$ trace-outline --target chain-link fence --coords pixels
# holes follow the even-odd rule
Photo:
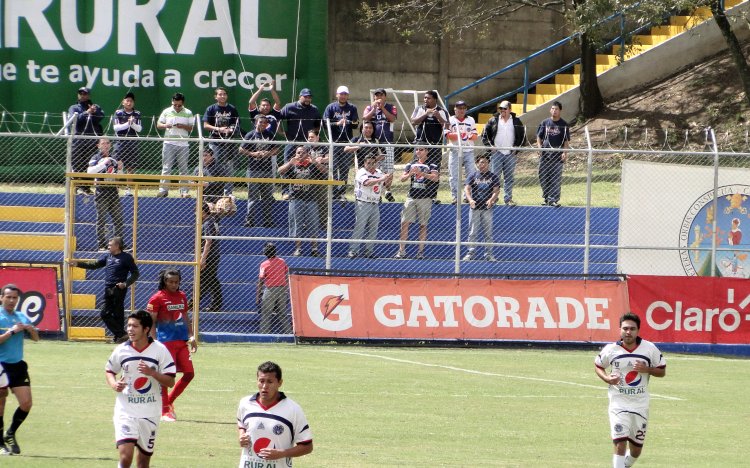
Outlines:
[[[535,129],[527,129],[523,145],[512,149],[513,170],[496,179],[481,176],[492,169],[498,148],[430,145],[423,150],[412,144],[297,142],[261,138],[213,140],[204,138],[197,120],[191,138],[158,138],[154,125],[137,138],[64,135],[50,117],[33,126],[16,115],[12,126],[4,115],[0,140],[1,207],[28,213],[28,219],[0,220],[1,261],[64,261],[102,258],[109,238],[121,235],[142,273],[126,299],[126,308],[143,308],[157,289],[159,271],[174,266],[182,272],[181,287],[193,301],[197,327],[204,338],[220,335],[238,336],[289,333],[289,307],[276,308],[270,320],[261,320],[258,275],[268,241],[292,269],[379,276],[458,275],[472,277],[541,278],[560,275],[607,278],[617,274],[712,274],[749,277],[748,243],[740,231],[747,219],[749,150],[747,133],[721,133],[716,144],[712,131],[574,130],[559,180],[551,184],[561,195],[551,203],[542,197]],[[103,271],[69,268],[65,283],[70,326],[101,326],[97,306],[102,299]],[[466,193],[467,172],[475,172],[471,192]],[[112,166],[102,162],[109,155],[119,163]],[[557,161],[562,152],[549,151],[547,156]]]

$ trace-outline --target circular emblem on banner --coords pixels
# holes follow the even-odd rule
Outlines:
[[[750,214],[748,210],[750,203],[750,186],[737,184],[718,187],[715,205],[713,190],[706,192],[692,203],[682,222],[679,235],[680,259],[685,272],[689,276],[706,276],[750,278]],[[711,251],[714,241],[716,248],[715,258]],[[743,228],[749,232],[743,236]]]

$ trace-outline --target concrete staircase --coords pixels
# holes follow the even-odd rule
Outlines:
[[[696,8],[690,16],[676,15],[669,18],[668,24],[652,27],[647,34],[642,34],[634,36],[631,44],[626,47],[625,51],[621,51],[621,45],[613,45],[610,54],[597,54],[596,59],[597,75],[600,75],[620,64],[621,57],[627,61],[642,54],[676,36],[682,34],[712,18],[711,10],[707,7]],[[560,73],[556,75],[551,83],[543,83],[536,86],[534,92],[527,95],[526,113],[523,109],[524,95],[520,93],[516,95],[516,100],[513,104],[513,112],[520,116],[556,99],[563,94],[578,87],[580,80],[580,65],[575,65],[571,73]],[[477,120],[479,134],[493,114],[480,113]],[[749,0],[725,0],[725,8],[728,10]]]

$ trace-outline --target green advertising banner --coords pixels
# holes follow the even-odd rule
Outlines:
[[[101,106],[109,119],[128,91],[136,95],[136,107],[145,117],[154,116],[170,105],[170,97],[177,91],[186,95],[186,107],[201,115],[213,101],[213,88],[222,86],[228,89],[229,101],[246,117],[248,97],[267,81],[274,80],[283,103],[295,100],[300,88],[311,88],[317,103],[327,102],[328,92],[326,39],[328,14],[325,0],[0,0],[0,109],[13,114],[28,112],[28,121],[38,121],[46,111],[59,126],[62,112],[76,102],[78,87],[91,87],[91,101]]]

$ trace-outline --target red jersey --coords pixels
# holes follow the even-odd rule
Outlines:
[[[263,279],[265,287],[272,287],[287,286],[287,278],[288,268],[286,263],[283,259],[276,257],[268,259],[261,263],[260,267],[259,278]]]
[[[149,300],[147,307],[148,313],[156,313],[157,339],[162,342],[175,341],[179,340],[185,341],[189,338],[188,329],[185,321],[188,317],[188,301],[186,295],[183,291],[179,290],[173,293],[166,290],[158,290]]]

